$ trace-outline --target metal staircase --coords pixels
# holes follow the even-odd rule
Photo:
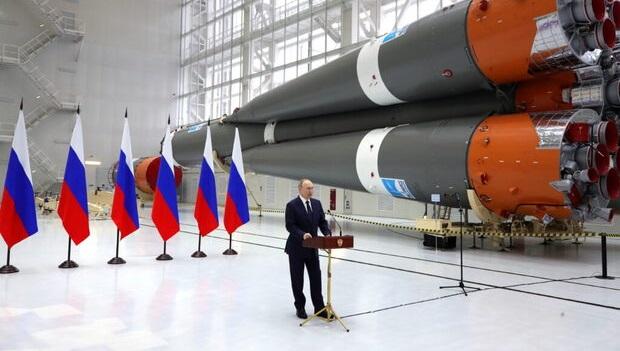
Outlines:
[[[56,109],[72,109],[76,105],[75,102],[70,102],[62,101],[60,97],[59,91],[55,86],[41,71],[37,65],[33,63],[33,58],[37,56],[41,51],[57,38],[58,35],[48,30],[44,30],[28,41],[20,46],[9,44],[0,44],[0,64],[9,65],[17,65],[43,94],[48,97]]]
[[[54,164],[53,162],[36,143],[29,139],[28,142],[32,175],[35,191],[45,191],[49,186],[57,181],[59,174],[58,168]]]
[[[6,44],[0,43],[0,65],[17,65],[20,63],[19,46],[10,44]]]
[[[25,115],[25,119],[26,129],[29,130],[45,119],[49,117],[56,109],[52,107],[46,107],[42,105],[38,105],[37,107]]]
[[[11,123],[1,122],[0,123],[0,142],[11,142],[13,137],[15,125]]]
[[[57,38],[57,34],[52,32],[48,30],[44,30],[28,41],[19,47],[19,64],[24,64],[30,62],[31,59],[35,57],[45,48],[52,42]]]
[[[61,37],[68,38],[78,42],[82,40],[85,34],[84,23],[76,19],[74,14],[60,11],[51,5],[49,0],[25,0],[24,2],[31,8],[36,8],[37,15],[43,19],[48,24],[47,28],[20,46],[6,43],[0,43],[0,65],[15,65],[19,67],[42,93],[49,98],[52,106],[40,105],[25,115],[25,122],[27,130],[32,128],[58,110],[69,109],[75,109],[77,104],[73,101],[67,101],[62,98],[59,91],[51,80],[47,78],[33,60],[37,56],[54,41]],[[35,189],[41,191],[46,189],[57,181],[60,174],[58,169],[42,148],[29,138],[28,143],[31,167]],[[0,142],[12,142],[15,124],[0,122]]]
[[[66,37],[68,37],[76,41],[80,41],[84,37],[85,31],[85,27],[83,22],[75,18],[74,14],[70,14],[70,16],[65,15],[50,4],[50,0],[30,0],[33,5],[38,9],[39,13],[52,27],[57,34]]]
[[[35,142],[28,138],[28,145],[30,157],[31,168],[33,175],[33,180],[36,191],[42,191],[48,188],[52,184],[57,181],[60,172],[53,162],[45,153],[42,148],[38,146]],[[12,142],[15,127],[15,123],[10,123],[0,122],[0,142]],[[26,122],[27,130],[32,122],[26,118]],[[31,112],[29,115],[38,115]]]

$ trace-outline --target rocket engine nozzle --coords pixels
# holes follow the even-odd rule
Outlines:
[[[615,122],[607,121],[602,122],[598,123],[592,127],[592,139],[594,142],[605,146],[605,147],[609,153],[614,153],[618,151],[618,142],[619,140],[618,129]]]
[[[616,27],[613,21],[607,18],[602,22],[596,23],[593,27],[592,31],[587,33],[584,37],[585,44],[589,50],[594,50],[599,49],[603,50],[612,49],[615,47],[616,39]]]
[[[576,0],[571,3],[571,10],[573,18],[576,23],[591,23],[603,21],[605,14],[606,8],[605,4],[605,0]]]
[[[611,169],[607,175],[602,177],[599,183],[600,190],[602,195],[606,198],[612,200],[618,199],[620,196],[620,175],[616,169]]]
[[[566,138],[572,143],[586,143],[590,141],[591,135],[591,125],[587,123],[571,123],[568,127],[566,133]]]
[[[603,144],[599,144],[595,146],[588,145],[580,147],[576,150],[575,155],[575,160],[581,169],[587,169],[592,168],[596,170],[600,175],[605,175],[609,171],[610,165],[610,157],[608,150]]]
[[[613,1],[610,6],[609,9],[609,17],[614,23],[616,27],[620,27],[620,1]]]
[[[600,176],[597,170],[593,168],[588,168],[590,169],[580,170],[578,171],[573,174],[573,178],[582,182],[595,183],[600,180]]]
[[[607,85],[605,90],[605,94],[606,100],[609,104],[616,106],[620,106],[620,78],[615,78],[610,81]]]

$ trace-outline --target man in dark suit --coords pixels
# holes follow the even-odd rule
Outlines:
[[[304,265],[308,271],[310,283],[311,298],[316,313],[324,307],[324,302],[322,294],[321,275],[318,250],[301,246],[304,240],[317,236],[319,227],[324,236],[331,235],[320,201],[312,198],[314,187],[312,182],[307,179],[301,179],[298,186],[299,195],[289,202],[286,207],[285,217],[286,225],[289,234],[284,251],[289,255],[289,263],[292,289],[295,301],[296,315],[303,319],[308,318],[304,308],[306,300],[303,293],[304,275]],[[325,318],[329,317],[324,310],[319,316]]]

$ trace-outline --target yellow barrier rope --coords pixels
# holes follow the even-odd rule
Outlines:
[[[550,238],[562,238],[595,237],[604,236],[612,238],[620,238],[620,234],[614,233],[598,233],[587,231],[577,233],[559,232],[524,233],[510,233],[495,231],[476,231],[468,228],[463,230],[463,235],[480,235],[506,238],[513,237],[527,237]],[[340,214],[332,213],[333,216],[339,218],[355,222],[379,226],[394,229],[414,231],[440,236],[455,236],[461,233],[458,229],[428,230],[417,229],[413,226],[394,224],[367,220]],[[262,213],[284,213],[284,210],[274,209],[264,209],[260,207],[251,207],[250,209],[254,211],[258,211]]]

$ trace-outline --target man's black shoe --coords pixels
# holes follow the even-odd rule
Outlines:
[[[326,310],[324,310],[320,312],[317,316],[321,318],[328,319],[330,319],[328,314]]]
[[[306,319],[308,318],[306,313],[305,310],[306,309],[300,308],[302,309],[297,309],[296,312],[297,317],[301,319]]]

